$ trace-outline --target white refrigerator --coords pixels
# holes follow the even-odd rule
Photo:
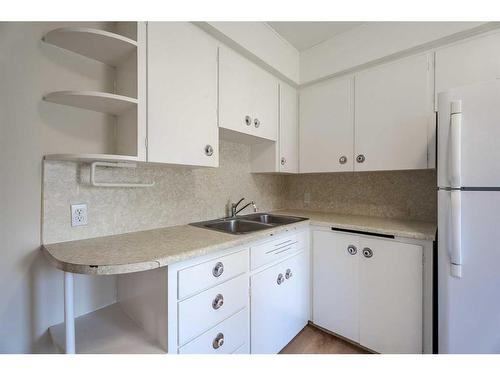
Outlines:
[[[486,83],[457,88],[438,95],[438,302],[438,353],[500,353],[500,80]]]

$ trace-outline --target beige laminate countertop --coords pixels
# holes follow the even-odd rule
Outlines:
[[[311,225],[320,226],[337,227],[335,228],[354,230],[394,236],[414,239],[419,240],[427,240],[434,241],[436,233],[437,227],[436,223],[432,222],[416,221],[397,219],[391,219],[371,216],[351,215],[334,213],[303,210],[277,210],[275,214],[306,217],[310,219]]]
[[[436,225],[432,223],[347,215],[300,210],[278,210],[276,214],[306,217],[310,220],[242,235],[233,235],[192,226],[183,225],[103,237],[43,245],[42,250],[54,266],[64,271],[75,273],[94,275],[106,275],[127,273],[148,270],[233,247],[242,246],[248,243],[284,232],[312,225],[325,226],[384,234],[423,240],[434,240]]]

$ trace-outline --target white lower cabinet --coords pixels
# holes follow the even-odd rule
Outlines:
[[[313,281],[313,322],[318,325],[358,343],[359,337],[358,268],[358,256],[348,252],[349,247],[357,248],[357,238],[351,235],[335,234],[324,231],[315,231],[313,237],[313,253],[312,257]]]
[[[200,336],[179,349],[179,354],[231,354],[241,349],[241,354],[248,354],[248,350],[244,351],[243,348],[249,348],[245,345],[248,341],[248,310],[245,308]]]
[[[309,312],[308,251],[303,251],[291,257],[252,276],[251,281],[251,354],[272,354],[277,353],[293,339],[308,322]]]
[[[423,290],[423,256],[424,246],[411,243],[403,243],[396,240],[384,239],[362,235],[355,235],[323,230],[314,230],[312,251],[313,267],[313,323],[330,331],[345,337],[367,348],[380,353],[420,353],[424,351],[423,337],[424,333],[423,314],[424,295]]]
[[[173,264],[168,266],[167,299],[168,321],[167,344],[169,353],[180,354],[222,354],[277,353],[307,324],[309,317],[309,292],[310,288],[309,273],[309,230],[291,229],[285,233],[252,243],[242,248],[235,248]],[[281,273],[280,284],[277,284],[277,278]]]
[[[422,277],[423,273],[422,246],[381,239],[361,237],[359,243],[359,342],[364,346],[380,353],[422,353],[423,331],[422,313],[423,309]]]

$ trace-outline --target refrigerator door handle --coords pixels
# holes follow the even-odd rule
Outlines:
[[[450,154],[449,156],[450,186],[453,188],[457,188],[461,187],[461,138],[462,116],[462,101],[452,101],[450,105],[450,146],[449,150]]]
[[[451,216],[451,239],[450,243],[451,247],[449,252],[450,254],[450,260],[451,268],[450,272],[453,277],[461,278],[462,274],[461,230],[461,191],[451,191],[451,208],[450,212]]]

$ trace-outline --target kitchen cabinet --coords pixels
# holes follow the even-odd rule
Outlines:
[[[168,309],[155,309],[157,316],[166,315],[168,329],[159,324],[162,330],[154,329],[158,326],[150,323],[148,333],[159,337],[162,347],[168,348],[168,353],[183,354],[278,353],[308,323],[310,312],[309,230],[289,229],[284,233],[270,236],[241,247],[233,248],[168,265],[167,282],[161,284],[153,294],[141,301],[156,301],[158,295],[167,298]],[[139,279],[141,273],[133,273],[122,278],[119,283],[124,291],[136,300],[142,289],[149,290],[151,284]],[[148,305],[133,303],[133,308],[128,307],[128,311],[137,309],[142,312],[133,316],[151,316]]]
[[[168,338],[167,343],[169,353],[180,354],[229,354],[239,350],[248,352],[250,346],[249,335],[249,251],[248,247],[229,249],[218,254],[212,254],[169,265],[168,270],[167,294],[168,302]]]
[[[278,138],[277,142],[258,142],[251,145],[251,166],[252,172],[257,173],[277,172],[280,173],[298,173],[299,169],[298,130],[298,97],[297,90],[284,82],[280,82],[279,87],[279,125]]]
[[[219,51],[219,127],[240,134],[244,134],[277,142],[278,122],[278,82],[276,78],[234,51],[225,46],[220,46]]]
[[[424,299],[423,286],[423,245],[369,236],[340,233],[334,231],[314,230],[312,251],[313,267],[313,323],[380,353],[421,353],[423,349],[423,303]]]
[[[355,130],[354,134],[355,156],[354,171],[396,170],[434,168],[435,132],[435,115],[433,111],[433,79],[432,54],[423,54],[406,58],[357,73],[355,79]]]
[[[313,280],[313,322],[318,325],[355,342],[359,342],[359,333],[358,272],[359,268],[358,263],[359,258],[357,254],[358,240],[357,236],[315,230],[313,238],[313,254],[312,258]]]
[[[381,353],[422,353],[422,299],[423,251],[422,246],[397,242],[384,239],[361,237],[359,243],[359,342],[364,346]]]
[[[354,119],[353,114],[353,77],[344,78],[326,81],[302,88],[300,92],[299,152],[300,160],[300,173],[353,171]]]
[[[477,37],[448,46],[437,50],[435,57],[435,64],[436,94],[454,88],[479,82],[490,81],[500,78],[500,34],[498,33]],[[436,111],[437,109],[437,96],[436,98]]]
[[[296,89],[284,83],[280,83],[279,102],[280,103],[279,110],[279,171],[289,173],[297,173],[298,171],[299,160],[298,156],[299,152],[298,147],[298,97]]]
[[[256,274],[251,277],[251,354],[272,354],[277,353],[285,346],[307,325],[309,312],[308,304],[308,261],[307,256],[308,252],[302,252]]]
[[[217,63],[218,43],[210,36],[193,24],[186,22],[148,22],[147,66],[148,70],[148,115],[147,128],[148,136],[147,161],[154,162],[187,165],[217,167],[219,158],[218,144],[217,107]]]

